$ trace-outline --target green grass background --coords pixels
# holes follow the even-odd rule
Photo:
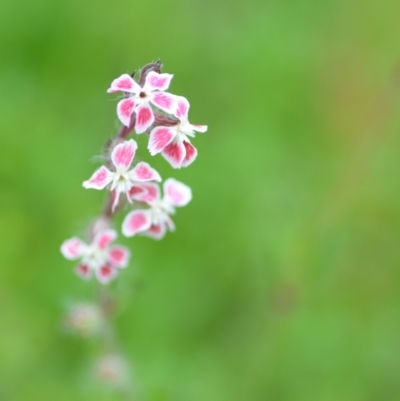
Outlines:
[[[400,401],[400,139],[399,135],[400,41],[398,0],[256,0],[238,2],[225,0],[64,2],[2,0],[0,18],[0,239],[0,401],[110,401],[118,397],[86,382],[86,370],[95,354],[83,341],[63,334],[59,324],[67,300],[92,300],[95,285],[82,282],[72,274],[73,263],[63,260],[58,248],[64,239],[80,233],[102,205],[104,193],[84,190],[81,186],[99,164],[90,160],[101,151],[104,142],[118,129],[115,97],[105,94],[112,79],[160,57],[166,72],[175,74],[170,92],[186,96],[191,102],[191,121],[209,125],[209,131],[193,140],[200,156],[190,168],[175,171],[160,157],[148,157],[145,136],[139,137],[140,157],[150,162],[166,178],[172,176],[192,186],[194,201],[176,215],[177,232],[160,242],[141,237],[121,241],[133,250],[132,264],[112,288],[123,300],[116,322],[123,350],[132,364],[141,393],[147,401]]]

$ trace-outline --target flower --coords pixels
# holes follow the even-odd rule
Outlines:
[[[83,337],[87,338],[99,333],[101,327],[103,323],[103,316],[101,310],[97,305],[89,303],[84,302],[80,303],[77,303],[70,306],[68,313],[65,318],[65,323],[67,328]]]
[[[137,144],[133,139],[116,145],[111,154],[111,160],[115,168],[115,172],[110,171],[106,166],[102,166],[93,174],[91,178],[83,183],[84,188],[103,189],[110,184],[110,189],[113,193],[113,201],[112,208],[113,212],[118,203],[119,197],[121,193],[125,193],[129,202],[133,202],[128,192],[135,186],[140,186],[142,182],[151,181],[161,181],[161,177],[156,170],[152,169],[148,163],[142,162],[138,163],[133,169],[129,170],[136,152]]]
[[[175,168],[185,167],[191,164],[195,159],[197,155],[197,150],[191,143],[188,137],[195,137],[195,131],[200,132],[207,132],[207,126],[190,124],[188,120],[189,102],[183,97],[177,97],[176,108],[173,113],[179,120],[179,124],[172,126],[159,126],[153,129],[150,134],[148,146],[151,156],[161,152],[164,158]]]
[[[116,354],[107,354],[97,361],[94,367],[94,371],[95,375],[100,382],[110,385],[118,387],[122,385],[127,382],[128,376],[128,367],[126,361],[120,355]]]
[[[144,85],[140,86],[132,77],[127,74],[122,75],[111,83],[111,87],[107,90],[108,94],[120,91],[124,92],[127,97],[119,102],[117,106],[117,115],[120,120],[125,126],[129,127],[133,112],[136,112],[136,116],[135,129],[138,134],[145,132],[151,126],[154,121],[154,115],[151,104],[168,113],[172,112],[175,101],[175,96],[165,92],[168,88],[173,75],[165,73],[161,74],[151,70],[146,76]]]
[[[164,192],[164,196],[161,200],[159,185],[148,183],[142,185],[147,191],[132,195],[138,200],[145,202],[150,205],[150,209],[141,210],[135,210],[131,212],[125,217],[122,227],[122,232],[125,236],[130,237],[138,233],[146,235],[155,239],[159,239],[163,238],[167,230],[174,231],[175,227],[170,215],[175,214],[175,207],[179,207],[187,205],[192,198],[191,189],[184,184],[174,179],[170,178],[165,181],[163,186]]]
[[[72,260],[81,259],[80,264],[76,267],[75,271],[77,275],[84,279],[90,279],[93,271],[99,281],[104,284],[115,278],[118,273],[118,268],[125,268],[128,264],[130,257],[130,251],[126,248],[122,246],[115,246],[109,247],[109,244],[115,240],[117,236],[116,230],[111,229],[107,229],[99,232],[95,236],[91,244],[88,245],[76,237],[66,240],[61,247],[61,252],[66,259]]]

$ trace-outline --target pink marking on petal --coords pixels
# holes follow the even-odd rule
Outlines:
[[[83,187],[90,189],[88,188],[100,190],[105,188],[112,180],[113,174],[115,173],[110,172],[104,165],[97,170],[95,172],[91,177],[90,179],[84,182],[83,183]]]
[[[162,154],[165,159],[170,163],[172,167],[176,168],[180,168],[183,161],[186,155],[186,149],[183,143],[181,142],[177,142],[179,143],[172,143],[168,145],[163,149]]]
[[[151,225],[151,219],[148,211],[144,210],[136,210],[129,213],[125,218],[123,222],[122,228],[122,232],[125,236],[130,237],[140,232],[147,230]]]
[[[167,89],[168,89],[169,85],[173,76],[174,75],[165,73],[161,74],[152,71],[151,70],[146,77],[144,88],[152,91],[157,90],[163,91]]]
[[[149,229],[143,232],[142,235],[145,235],[157,240],[158,240],[162,239],[165,235],[166,234],[166,230],[165,225],[152,225]]]
[[[130,98],[128,98],[120,101],[117,105],[117,115],[122,124],[128,127],[130,126],[132,114],[135,106],[135,102]]]
[[[80,277],[85,280],[87,280],[91,278],[91,271],[89,267],[87,265],[81,264],[82,265],[78,265],[75,269],[75,273]]]
[[[176,131],[172,126],[171,128],[167,127],[160,126],[153,129],[150,134],[149,138],[148,147],[151,155],[154,155],[160,152],[169,144],[170,144],[176,135]]]
[[[131,189],[135,188],[134,192],[131,190],[129,194],[133,199],[151,204],[160,199],[160,189],[158,185],[157,184],[149,183],[142,183],[144,184],[140,184],[140,191],[138,191],[139,187],[134,187]]]
[[[148,104],[141,104],[143,105],[139,105],[136,111],[136,118],[135,129],[138,135],[144,132],[153,124],[154,120],[154,116],[153,112],[151,108]]]
[[[112,229],[108,229],[97,233],[93,241],[94,244],[100,249],[104,249],[112,242],[117,238],[117,233],[116,231]]]
[[[175,96],[168,93],[162,92],[158,92],[151,96],[150,101],[159,108],[164,111],[168,113],[173,113],[173,111],[175,107],[176,102],[176,98]]]
[[[103,266],[96,270],[96,276],[100,283],[105,284],[106,284],[114,278],[115,278],[117,274],[117,270],[118,269],[108,264]]]
[[[127,248],[120,246],[115,246],[110,249],[108,256],[109,261],[113,266],[123,268],[127,266],[130,258],[130,252]]]
[[[127,195],[129,199],[136,199],[136,195],[137,197],[138,195],[146,192],[146,190],[140,185],[136,185],[132,187],[131,188]]]
[[[168,178],[164,183],[164,199],[168,202],[174,206],[184,206],[189,203],[192,198],[192,193],[190,187],[172,178]]]
[[[151,168],[149,164],[145,162],[139,162],[129,173],[129,175],[132,180],[141,182],[146,181],[157,181],[157,182],[161,181],[161,178],[159,174],[155,169]]]
[[[76,237],[71,238],[71,239],[64,241],[61,247],[61,252],[66,259],[73,260],[78,258],[82,256],[83,253],[86,246],[86,244],[78,238]]]
[[[176,109],[174,113],[174,115],[180,119],[187,119],[190,105],[187,99],[183,97],[178,97],[177,100],[177,104]]]
[[[190,143],[186,141],[185,140],[184,145],[186,150],[186,154],[185,158],[182,163],[183,168],[184,167],[186,167],[189,165],[196,159],[197,155],[197,151],[195,147]]]
[[[110,87],[107,91],[108,93],[112,93],[120,91],[127,92],[135,93],[139,91],[140,91],[140,86],[134,81],[132,77],[127,74],[123,74],[112,82]]]
[[[137,142],[132,139],[115,146],[111,154],[112,161],[116,168],[120,167],[126,171],[130,166],[132,162],[136,152],[137,146]]]

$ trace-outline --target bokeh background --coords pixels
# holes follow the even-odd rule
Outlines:
[[[95,285],[81,282],[72,272],[73,264],[63,259],[58,249],[64,239],[80,233],[102,206],[104,193],[84,190],[81,185],[100,163],[92,158],[100,153],[104,142],[117,131],[116,97],[105,93],[112,79],[160,57],[166,72],[175,73],[170,92],[186,96],[191,102],[191,121],[209,125],[209,131],[193,140],[200,156],[190,168],[175,171],[160,157],[148,158],[145,136],[138,137],[141,159],[149,161],[165,177],[172,176],[192,186],[195,199],[176,215],[177,232],[159,243],[143,237],[122,240],[133,252],[132,264],[111,288],[121,301],[115,322],[124,354],[130,360],[142,399],[150,401],[391,401],[400,400],[400,106],[400,41],[398,0],[252,0],[240,2],[223,0],[138,2],[118,0],[101,2],[36,0],[31,2],[2,0],[0,19],[0,238],[0,401],[118,400],[114,393],[89,383],[87,369],[98,348],[65,334],[60,325],[66,302],[95,299]]]

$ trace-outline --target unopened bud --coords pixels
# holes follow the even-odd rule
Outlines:
[[[97,334],[100,330],[101,325],[103,320],[101,310],[95,305],[87,303],[81,303],[73,306],[67,315],[65,320],[66,324],[69,329],[83,337],[90,337]]]
[[[109,354],[97,361],[95,368],[96,377],[102,382],[109,385],[118,386],[122,385],[126,382],[127,374],[127,367],[126,363],[124,359],[118,355],[114,354]]]

